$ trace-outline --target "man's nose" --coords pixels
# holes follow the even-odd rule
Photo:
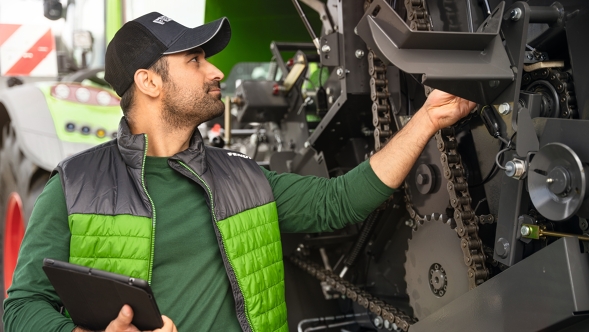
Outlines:
[[[210,65],[209,72],[209,79],[215,81],[221,81],[224,77],[224,75],[222,71],[217,68],[217,67],[210,63],[208,64]]]

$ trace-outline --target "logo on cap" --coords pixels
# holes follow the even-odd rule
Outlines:
[[[161,16],[157,18],[152,22],[157,23],[163,25],[167,22],[172,21],[172,19],[166,16]]]

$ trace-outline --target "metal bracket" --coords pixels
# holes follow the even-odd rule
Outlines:
[[[539,140],[537,135],[530,115],[530,111],[525,106],[519,109],[517,120],[518,138],[516,147],[517,155],[521,157],[525,157],[530,152],[537,152],[539,149]]]
[[[501,3],[475,33],[461,32],[412,31],[398,14],[383,0],[374,0],[356,28],[359,36],[383,59],[391,63],[407,73],[423,75],[423,84],[449,92],[481,104],[491,104],[513,81],[515,75],[499,34],[505,3]]]
[[[339,44],[338,33],[331,33],[320,38],[321,48],[320,52],[321,60],[321,64],[324,66],[338,66],[340,63],[340,59],[339,55],[340,53]]]
[[[330,34],[333,30],[333,24],[330,16],[326,8],[326,4],[318,0],[299,0],[304,3],[318,13],[323,25],[326,34]]]

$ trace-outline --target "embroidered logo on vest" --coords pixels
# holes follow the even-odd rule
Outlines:
[[[231,152],[226,153],[230,156],[235,156],[247,159],[252,159],[248,156],[240,153]]]
[[[152,22],[157,23],[163,25],[167,22],[172,21],[172,19],[166,16],[161,16],[157,18]]]

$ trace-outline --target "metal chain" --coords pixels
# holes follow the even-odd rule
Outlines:
[[[431,31],[432,29],[430,16],[426,6],[425,0],[405,0],[404,2],[407,13],[407,21],[409,22],[409,26],[411,30],[425,31]]]
[[[395,326],[403,331],[408,331],[410,326],[417,321],[402,311],[388,304],[376,297],[361,289],[357,286],[341,278],[330,270],[327,270],[314,263],[302,258],[291,255],[289,257],[290,261],[300,268],[319,280],[326,283],[343,295],[367,309],[376,315],[381,317],[395,328]]]
[[[388,91],[388,81],[386,77],[386,66],[375,54],[371,49],[369,49],[368,60],[370,79],[371,98],[373,102],[372,106],[372,110],[374,130],[374,138],[375,144],[374,148],[375,152],[380,150],[392,136],[391,123],[391,106],[389,100],[390,93]]]
[[[370,48],[368,48],[369,52],[368,57],[368,64],[370,77],[370,82],[371,98],[373,102],[372,109],[374,132],[374,152],[379,151],[394,134],[391,127],[392,121],[391,110],[392,108],[389,100],[388,81],[386,77],[387,69],[386,64],[382,62]],[[430,18],[425,6],[424,0],[405,0],[405,6],[407,10],[407,18],[411,21],[410,25],[411,29],[427,31],[431,30]],[[365,0],[365,10],[369,7],[371,0]]]
[[[522,81],[523,90],[528,90],[532,83],[540,81],[547,82],[553,88],[557,98],[554,100],[558,107],[558,109],[552,111],[557,114],[553,114],[554,117],[567,118],[572,118],[578,115],[577,112],[577,106],[572,74],[560,68],[541,68],[533,71],[524,73]]]
[[[450,199],[450,203],[454,210],[454,220],[456,223],[456,231],[461,239],[461,246],[464,256],[464,262],[468,267],[469,289],[472,289],[481,284],[489,278],[489,271],[485,265],[486,257],[483,248],[483,244],[478,235],[479,226],[478,228],[479,219],[475,214],[471,207],[472,199],[469,192],[467,180],[465,176],[465,170],[462,164],[461,157],[457,150],[458,145],[454,133],[454,128],[448,127],[437,132],[435,136],[438,148],[441,153],[440,159],[442,164],[444,177],[448,180],[447,187]],[[482,216],[486,219],[490,216]]]

